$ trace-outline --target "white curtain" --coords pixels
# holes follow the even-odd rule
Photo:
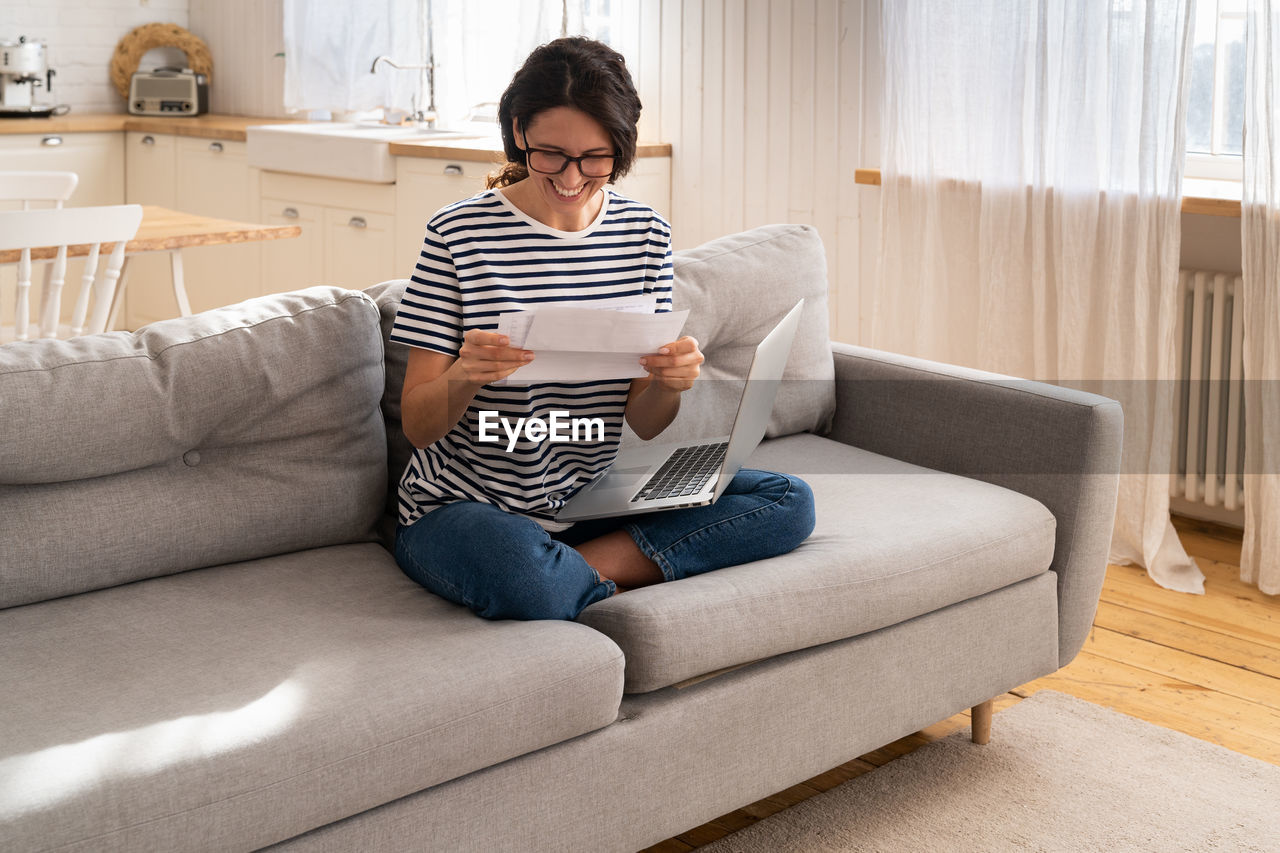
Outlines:
[[[284,107],[291,111],[363,112],[385,107],[408,110],[418,87],[417,73],[381,67],[375,75],[369,72],[376,56],[387,55],[404,65],[425,62],[425,0],[369,0],[359,3],[342,0],[285,0],[283,22],[285,50]]]
[[[437,106],[443,121],[456,121],[465,118],[475,106],[484,102],[496,102],[521,64],[535,47],[560,36],[564,10],[562,0],[434,0],[433,19],[436,23],[434,46],[437,66],[436,87]]]
[[[559,36],[563,25],[582,26],[581,4],[567,10],[563,0],[370,0],[358,3],[351,0],[284,0],[285,77],[284,106],[291,111],[365,112],[383,108],[410,112],[420,87],[419,72],[381,66],[376,74],[369,73],[373,60],[383,54],[404,65],[425,64],[432,53],[436,67],[434,98],[442,125],[466,120],[477,103],[497,100],[517,68],[534,47]],[[429,93],[422,92],[422,107],[425,111]]]
[[[1244,365],[1245,387],[1245,462],[1244,495],[1246,516],[1241,562],[1242,579],[1259,587],[1265,594],[1280,594],[1280,57],[1280,0],[1249,0],[1246,21],[1246,73],[1243,204],[1242,209]]]
[[[882,35],[885,68],[882,140],[881,255],[873,302],[872,346],[1017,376],[1087,388],[1121,400],[1125,419],[1124,455],[1111,561],[1145,566],[1153,579],[1168,588],[1203,593],[1203,576],[1178,541],[1167,511],[1173,432],[1174,343],[1187,63],[1190,46],[1190,0],[1033,0],[895,0],[883,4]]]

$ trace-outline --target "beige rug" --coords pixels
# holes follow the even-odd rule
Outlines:
[[[750,853],[808,851],[1145,851],[1280,851],[1280,767],[1053,691],[1043,691],[994,716],[991,742],[985,746],[972,745],[966,728],[699,850]]]

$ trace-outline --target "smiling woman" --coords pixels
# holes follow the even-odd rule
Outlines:
[[[498,116],[507,164],[487,182],[490,188],[512,186],[518,198],[537,206],[539,197],[548,201],[548,209],[568,214],[570,205],[581,198],[583,189],[594,189],[625,176],[634,162],[641,103],[622,56],[602,44],[582,39],[564,40],[535,49],[517,73],[500,100]],[[582,150],[569,152],[561,145],[570,140]],[[570,60],[578,66],[572,75],[564,73]],[[533,171],[540,180],[524,182]]]
[[[597,192],[612,180],[620,162],[629,165],[634,156],[635,140],[631,139],[623,152],[614,153],[617,147],[602,126],[589,114],[571,106],[556,106],[540,111],[531,119],[512,118],[510,122],[519,141],[517,151],[523,162],[510,162],[488,181],[490,188],[506,187],[505,197],[522,210],[542,222],[564,231],[579,231],[587,227],[599,212],[604,195]],[[537,148],[529,142],[530,138],[549,147]],[[589,152],[575,156],[566,151],[574,149]]]
[[[411,345],[401,399],[404,432],[416,448],[401,480],[396,556],[403,571],[431,591],[491,619],[574,619],[586,607],[620,591],[786,553],[810,534],[814,523],[812,496],[805,483],[785,475],[742,469],[713,504],[572,524],[556,517],[570,498],[608,471],[618,451],[624,421],[643,439],[655,438],[672,422],[704,359],[697,341],[687,335],[641,357],[642,378],[523,383],[512,375],[536,356],[497,331],[500,316],[554,305],[658,313],[672,310],[671,228],[650,206],[622,197],[607,186],[629,171],[635,157],[640,101],[623,57],[601,42],[578,37],[558,39],[533,50],[501,98],[499,116],[507,162],[479,195],[445,207],[428,221],[422,251],[395,318],[391,340]],[[557,420],[590,426],[580,440],[557,440]],[[493,427],[507,425],[504,451]]]

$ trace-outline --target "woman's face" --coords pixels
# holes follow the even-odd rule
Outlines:
[[[515,119],[515,141],[523,148],[557,152],[572,157],[595,154],[609,156],[615,153],[610,136],[594,118],[573,107],[561,106],[540,112],[523,129]],[[583,213],[590,207],[594,210],[593,196],[609,181],[609,176],[589,177],[583,175],[578,163],[569,163],[559,175],[544,174],[530,168],[529,179],[536,187],[537,195],[557,218]]]

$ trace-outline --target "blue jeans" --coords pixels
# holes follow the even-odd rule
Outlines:
[[[742,468],[716,503],[706,506],[579,522],[559,533],[549,533],[532,520],[479,502],[461,501],[439,507],[408,526],[398,527],[394,552],[402,571],[430,591],[490,619],[573,619],[589,605],[615,593],[615,582],[601,577],[573,547],[620,528],[627,531],[645,556],[654,562],[668,581],[787,553],[809,536],[814,526],[813,494],[806,483],[792,476]]]

